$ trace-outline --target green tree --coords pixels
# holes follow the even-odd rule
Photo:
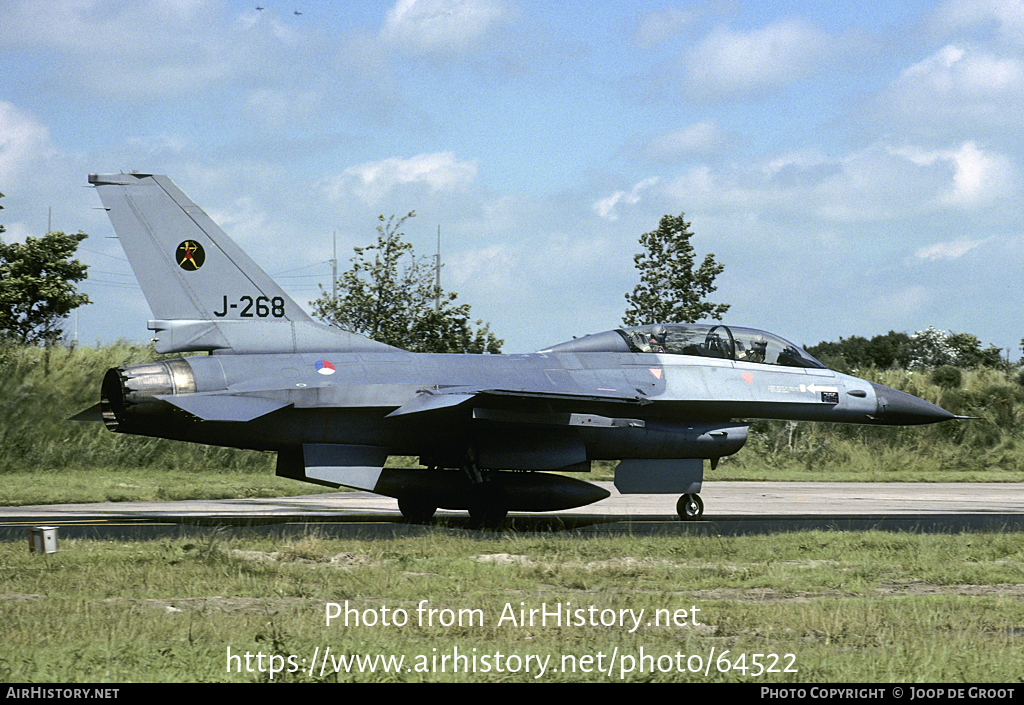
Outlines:
[[[678,216],[665,215],[661,218],[658,229],[641,235],[640,242],[645,251],[634,256],[635,265],[640,274],[640,282],[626,298],[628,306],[622,322],[629,326],[659,323],[676,323],[695,322],[705,317],[721,320],[722,316],[729,308],[729,304],[717,304],[704,301],[705,297],[716,290],[714,278],[724,270],[724,266],[716,262],[713,254],[708,254],[698,269],[694,271],[695,253],[690,241],[693,233],[689,231],[690,223],[685,221],[682,213]]]
[[[13,243],[9,245],[0,240],[0,336],[24,344],[55,343],[62,333],[61,323],[66,316],[77,307],[90,302],[88,296],[77,292],[74,284],[85,279],[88,266],[73,258],[80,242],[88,236],[84,233],[68,234],[56,230],[40,238],[27,237],[24,244]]]
[[[881,369],[897,368],[904,369],[909,365],[911,354],[911,339],[906,333],[891,331],[887,334],[875,336],[869,340],[860,336],[840,337],[839,342],[822,342],[806,349],[810,354],[831,368],[846,372],[873,367]]]
[[[1001,349],[991,345],[984,349],[981,348],[981,342],[976,336],[966,333],[945,332],[930,326],[926,330],[917,332],[911,337],[912,355],[909,365],[909,369],[937,367],[944,365],[950,365],[961,368],[990,367],[996,368],[1002,366]]]
[[[1003,366],[1002,349],[990,344],[987,348],[982,349],[980,340],[977,336],[967,333],[956,333],[951,331],[948,340],[950,347],[956,352],[957,366],[963,368],[985,367],[996,368]]]
[[[325,322],[388,344],[415,352],[460,353],[500,353],[502,343],[481,320],[471,322],[469,304],[454,305],[457,293],[443,291],[435,282],[435,269],[426,258],[416,258],[411,244],[403,240],[404,234],[398,231],[407,219],[415,217],[414,211],[400,218],[379,216],[377,243],[366,247],[356,247],[351,269],[338,277],[338,298],[321,288],[321,296],[313,302],[314,314]]]

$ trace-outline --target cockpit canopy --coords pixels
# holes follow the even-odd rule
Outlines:
[[[780,337],[762,330],[716,324],[657,324],[613,330],[587,336],[553,346],[541,352],[592,352],[661,353],[793,367],[825,369],[823,365],[799,347]]]

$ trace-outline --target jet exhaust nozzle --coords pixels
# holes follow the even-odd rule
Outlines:
[[[145,363],[125,367],[108,369],[101,387],[101,411],[104,423],[109,430],[115,432],[125,432],[123,427],[132,414],[140,411],[139,406],[157,402],[156,395],[195,393],[196,389],[195,377],[189,364],[183,359]]]

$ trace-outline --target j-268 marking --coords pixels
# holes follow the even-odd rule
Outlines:
[[[270,298],[265,296],[252,297],[247,295],[239,297],[238,303],[228,304],[228,295],[223,295],[221,311],[214,311],[214,315],[218,317],[225,317],[230,310],[235,310],[242,306],[238,318],[265,318],[269,317],[278,318],[285,318],[285,302],[282,296]]]

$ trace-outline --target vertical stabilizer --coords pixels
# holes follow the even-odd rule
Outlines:
[[[319,350],[379,350],[391,347],[316,322],[216,225],[211,218],[165,176],[132,173],[128,174],[89,174],[89,180],[96,188],[155,318],[148,327],[158,332],[157,349],[161,352],[216,350],[240,352],[295,352]]]

